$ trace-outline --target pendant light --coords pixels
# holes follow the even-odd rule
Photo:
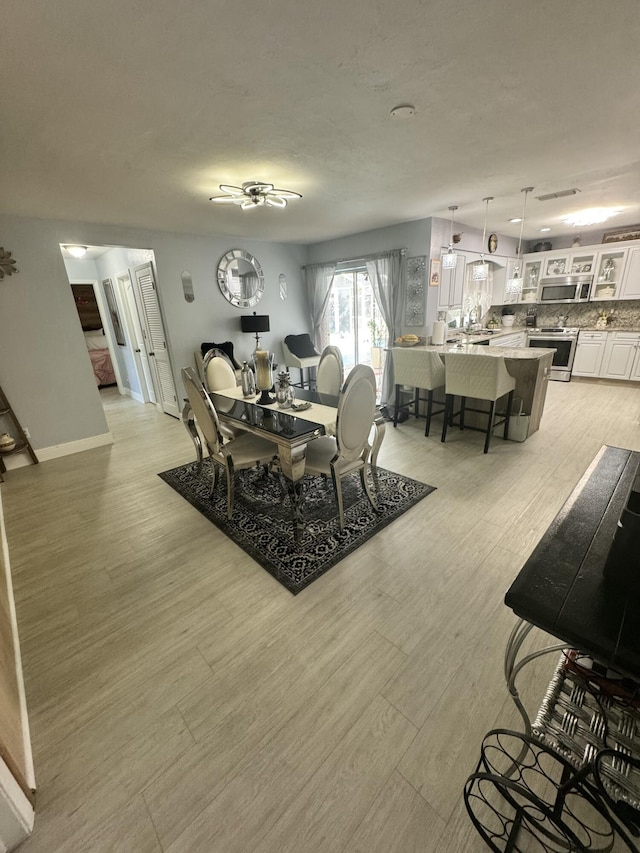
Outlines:
[[[535,188],[531,187],[527,187],[520,190],[525,194],[524,197],[522,216],[520,222],[520,230],[516,261],[512,278],[507,280],[506,285],[505,294],[518,301],[522,292],[523,281],[521,269],[522,261],[521,249],[522,245],[522,238],[525,219],[526,204],[528,194]]]
[[[486,197],[482,200],[485,202],[485,213],[483,230],[482,243],[483,251],[481,255],[481,260],[473,265],[472,276],[472,280],[477,281],[484,281],[488,279],[489,275],[489,268],[487,263],[485,260],[484,249],[486,237],[488,208],[489,204],[493,199],[493,197]]]
[[[450,233],[447,253],[442,258],[442,269],[452,269],[456,267],[458,258],[457,254],[453,252],[453,223],[454,211],[458,209],[458,205],[452,205],[447,208],[451,211]]]

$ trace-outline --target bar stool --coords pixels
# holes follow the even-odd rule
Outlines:
[[[397,427],[399,410],[407,410],[414,405],[414,415],[419,418],[419,404],[423,401],[427,403],[426,416],[425,436],[429,435],[432,416],[445,412],[444,408],[433,411],[433,391],[445,385],[445,368],[438,352],[419,350],[408,348],[392,347],[392,354],[395,385],[395,397],[394,428]],[[400,393],[402,385],[407,385],[414,389],[414,398],[400,404]],[[420,389],[428,391],[427,397],[420,396]],[[434,401],[439,405],[444,405],[444,401]]]
[[[461,407],[459,413],[459,426],[462,431],[465,427],[465,410],[485,414],[488,420],[486,429],[479,427],[466,428],[486,433],[484,453],[488,452],[493,430],[504,423],[504,440],[508,438],[509,422],[515,386],[515,379],[507,370],[503,356],[477,355],[458,353],[447,353],[445,357],[445,384],[446,396],[444,421],[441,441],[445,442],[448,426],[453,424],[454,395],[461,397]],[[496,401],[508,394],[506,414],[503,418],[496,420]],[[491,402],[489,410],[474,408],[465,405],[467,397]]]

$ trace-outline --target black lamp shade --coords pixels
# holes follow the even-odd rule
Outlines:
[[[240,316],[242,332],[255,333],[267,332],[270,330],[269,319],[269,315],[258,315],[254,313],[253,315]]]

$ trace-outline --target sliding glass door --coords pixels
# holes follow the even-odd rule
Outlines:
[[[375,373],[379,392],[388,334],[388,330],[376,303],[366,268],[336,272],[326,316],[329,342],[339,348],[343,357],[346,377],[353,366],[357,363],[371,365]]]

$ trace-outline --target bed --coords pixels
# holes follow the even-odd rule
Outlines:
[[[116,379],[109,350],[106,344],[106,339],[102,330],[85,331],[84,335],[87,348],[92,365],[94,374],[98,387],[102,387],[116,384]]]

